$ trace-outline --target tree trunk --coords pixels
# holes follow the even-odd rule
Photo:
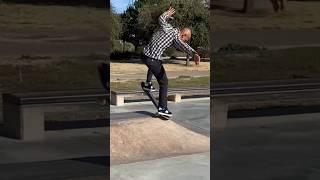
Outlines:
[[[243,10],[245,13],[249,13],[254,11],[254,1],[256,0],[244,0],[244,3]]]
[[[123,40],[122,43],[122,51],[124,54],[125,50],[125,40]]]
[[[190,58],[188,54],[186,57],[186,66],[189,66],[190,64]]]
[[[19,82],[22,83],[23,81],[22,69],[22,65],[19,65],[18,68],[19,73],[18,71],[19,74]]]

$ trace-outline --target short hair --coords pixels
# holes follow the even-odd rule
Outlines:
[[[189,34],[192,34],[192,30],[189,28],[182,28],[181,31],[183,32],[187,31],[191,33]]]

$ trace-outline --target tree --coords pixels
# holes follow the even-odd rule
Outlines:
[[[120,15],[115,14],[114,11],[115,10],[111,10],[110,14],[111,18],[111,44],[113,49],[114,45],[114,42],[120,38],[121,32],[122,31],[121,20],[119,16]]]
[[[123,29],[123,31],[121,37],[122,40],[127,41],[133,43],[136,48],[139,44],[139,39],[135,37],[137,37],[137,33],[138,27],[137,29],[138,23],[138,13],[137,9],[132,6],[131,5],[121,16],[121,21]]]
[[[193,47],[208,47],[209,43],[209,21],[208,23],[209,15],[209,11],[203,1],[195,0],[178,0],[171,2],[168,0],[158,0],[157,3],[147,3],[139,9],[138,22],[138,26],[140,34],[140,38],[146,42],[150,39],[154,31],[156,31],[158,27],[158,17],[166,10],[167,10],[171,3],[176,10],[176,14],[174,15],[174,19],[169,22],[175,27],[181,27],[179,28],[187,27],[191,28],[193,32],[192,40],[190,42]]]
[[[209,25],[208,21],[209,17],[209,10],[206,8],[208,7],[205,1],[193,0],[177,0],[173,1],[165,0],[136,0],[134,4],[130,7],[127,10],[122,16],[122,22],[123,30],[122,39],[123,39],[132,43],[136,46],[147,43],[150,39],[152,35],[157,29],[159,27],[158,22],[158,18],[164,11],[168,9],[171,3],[173,7],[178,11],[174,16],[174,20],[169,22],[174,26],[182,28],[183,27],[190,27],[193,31],[193,36],[191,42],[192,47],[197,47],[199,46],[207,48],[209,44],[208,40],[209,32]]]

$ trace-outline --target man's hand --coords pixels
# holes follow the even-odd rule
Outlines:
[[[168,11],[167,12],[168,18],[172,18],[172,17],[175,13],[175,9],[171,7],[170,7]]]
[[[197,54],[196,53],[193,57],[193,61],[194,60],[196,65],[199,65],[201,59],[199,55]]]

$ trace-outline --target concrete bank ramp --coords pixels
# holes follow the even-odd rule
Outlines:
[[[208,152],[210,147],[210,141],[209,137],[199,134],[181,126],[170,120],[169,121],[165,121],[155,118],[145,118],[143,119],[139,119],[116,123],[111,126],[110,135],[110,151],[111,165],[121,164],[134,162],[167,157],[204,152]]]

